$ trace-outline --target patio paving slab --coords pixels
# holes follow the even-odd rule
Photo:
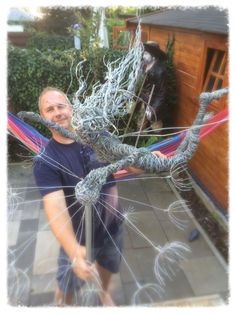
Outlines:
[[[208,307],[219,307],[217,308],[218,310],[220,305],[221,306],[225,305],[224,301],[221,297],[220,295],[216,294],[212,295],[208,295],[200,297],[195,297],[183,298],[161,302],[154,304],[154,306],[161,307],[189,307],[199,307],[203,308]]]
[[[31,279],[31,294],[37,294],[53,292],[53,294],[55,290],[57,285],[56,280],[56,274],[54,273],[49,273],[47,274],[37,275],[33,275]]]
[[[212,250],[210,248],[201,234],[201,232],[197,239],[191,242],[188,241],[189,236],[191,232],[195,227],[194,223],[192,222],[190,218],[188,218],[188,223],[187,227],[183,230],[179,229],[175,226],[169,221],[161,221],[160,223],[163,228],[164,231],[168,240],[171,241],[178,241],[186,243],[190,247],[191,251],[186,258],[190,259],[208,256],[212,256],[213,254]]]
[[[31,203],[28,203],[24,205],[21,215],[21,220],[36,219],[40,218],[39,217],[39,215],[40,209],[38,208],[33,207],[32,209],[32,205],[29,204]]]
[[[125,283],[137,281],[141,281],[143,278],[140,268],[140,266],[138,262],[137,255],[136,251],[133,249],[126,249],[123,253],[124,258],[123,258],[120,269],[120,274],[122,282]]]
[[[47,230],[49,231],[39,231],[37,237],[35,253],[34,267],[33,272],[36,275],[43,274],[47,274],[53,272],[55,272],[57,268],[57,259],[59,252],[59,245],[51,231]]]
[[[167,241],[167,239],[164,233],[158,220],[153,212],[149,211],[139,211],[141,212],[137,212],[133,218],[134,223],[135,227],[127,223],[129,225],[128,232],[131,238],[131,240],[133,248],[137,248],[150,247],[150,241],[155,245],[160,245],[160,246],[164,245]],[[139,235],[139,231],[141,232]]]
[[[126,207],[133,206],[134,210],[130,215],[131,221],[156,245],[164,245],[169,241],[181,241],[190,245],[192,252],[187,256],[187,260],[180,264],[181,269],[176,268],[176,273],[173,280],[166,279],[165,292],[161,298],[156,296],[152,299],[158,306],[167,302],[180,302],[186,300],[194,304],[196,297],[205,296],[217,295],[227,303],[228,292],[228,274],[220,263],[204,237],[200,234],[198,239],[190,243],[188,239],[191,230],[196,226],[190,216],[185,213],[180,213],[180,218],[189,220],[185,231],[180,230],[173,225],[167,214],[162,211],[153,209],[150,205],[158,207],[167,208],[170,203],[178,199],[165,180],[154,178],[146,180],[135,180],[119,183],[120,195],[131,199],[131,201],[121,201]],[[27,203],[21,202],[13,214],[9,216],[9,230],[10,234],[9,241],[11,252],[16,252],[16,260],[14,266],[25,271],[30,284],[30,289],[24,289],[21,301],[26,305],[35,306],[52,305],[55,283],[55,273],[57,266],[57,258],[59,247],[49,228],[42,206],[42,202],[37,191],[33,188],[35,184],[32,175],[32,168],[21,165],[9,166],[9,183],[17,187],[26,189],[16,189]],[[151,244],[143,239],[125,222],[124,242],[124,256],[134,275],[132,276],[124,261],[122,261],[120,272],[113,276],[110,290],[117,305],[131,305],[133,292],[137,291],[137,281],[141,286],[150,283],[157,283],[153,270],[156,253]]]
[[[164,292],[162,298],[160,298],[160,301],[177,299],[181,299],[184,295],[185,298],[194,296],[194,292],[188,280],[188,279],[183,271],[177,267],[176,266],[174,277],[173,275],[171,279],[166,278],[166,284]]]
[[[9,221],[8,224],[8,246],[12,246],[16,245],[17,241],[20,228],[20,221]]]
[[[35,253],[36,233],[37,232],[32,232],[29,231],[25,232],[20,232],[18,238],[16,246],[15,255],[15,263],[14,265],[15,267],[25,271],[29,274],[31,275],[34,262]]]
[[[34,307],[39,306],[43,306],[47,307],[48,306],[52,306],[53,304],[54,296],[54,292],[44,292],[46,293],[37,294],[33,294],[30,296],[29,305],[30,306]]]
[[[39,220],[37,219],[24,219],[26,220],[22,220],[20,224],[20,230],[18,231],[22,232],[26,232],[28,231],[35,232],[35,230],[38,230],[38,226]]]
[[[227,275],[215,256],[207,256],[205,257],[197,258],[184,261],[181,263],[181,267],[183,270],[194,292],[195,296],[200,296],[222,292],[228,292],[228,284]]]
[[[126,305],[126,301],[122,283],[120,274],[118,273],[119,274],[114,274],[112,277],[111,283],[109,287],[109,291],[111,294],[113,300],[117,306]]]
[[[140,181],[138,180],[134,180],[125,182],[127,181],[118,182],[119,200],[122,207],[126,210],[130,208],[134,209],[136,213],[136,211],[137,211],[147,210],[151,208],[145,205],[150,203],[149,202],[145,192],[144,192]]]

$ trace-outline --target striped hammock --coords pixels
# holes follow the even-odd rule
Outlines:
[[[8,111],[8,131],[34,153],[38,154],[42,148],[46,145],[49,140],[41,134],[34,128],[13,114]],[[185,130],[180,133],[176,135],[150,146],[146,148],[151,151],[159,150],[160,152],[164,154],[168,157],[174,155],[177,148],[185,136],[187,130]],[[216,114],[210,119],[208,120],[207,124],[202,127],[200,133],[200,138],[203,139],[209,134],[225,122],[228,118],[228,108],[225,109]],[[129,174],[126,170],[121,170],[116,173],[115,177],[118,178],[125,176]]]

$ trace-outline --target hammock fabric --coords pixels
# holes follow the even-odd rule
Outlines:
[[[8,129],[12,135],[13,135],[27,147],[33,152],[37,154],[39,153],[42,147],[43,147],[47,144],[48,140],[48,139],[41,134],[34,128],[13,114],[9,112],[8,113]]]
[[[34,153],[38,154],[41,150],[47,143],[48,139],[42,135],[34,128],[13,114],[8,111],[8,128],[9,132],[13,135]],[[168,157],[174,155],[177,148],[183,139],[187,131],[182,131],[181,133],[172,137],[147,147],[148,150],[153,151],[158,150],[164,154]],[[201,139],[205,137],[225,122],[228,117],[228,108],[225,109],[216,114],[209,120],[208,119],[207,125],[203,126],[200,132],[200,137]],[[115,175],[116,178],[121,178],[121,177],[129,175],[128,171],[124,170],[119,170]]]

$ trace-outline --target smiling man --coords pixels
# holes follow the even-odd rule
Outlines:
[[[58,124],[63,127],[71,131],[73,131],[71,124],[72,111],[72,107],[68,98],[63,92],[58,89],[51,87],[46,87],[42,92],[39,98],[39,110],[42,117],[47,119]],[[55,130],[51,129],[52,135],[53,138],[57,137],[60,143],[68,142],[68,140],[73,142],[73,140],[66,138],[62,136]]]
[[[112,176],[107,180],[112,182],[108,182],[102,189],[99,201],[93,208],[93,246],[92,253],[94,264],[89,263],[86,258],[84,223],[84,207],[76,200],[74,188],[80,179],[85,177],[91,170],[104,165],[97,162],[95,152],[90,148],[63,136],[51,128],[52,137],[41,154],[34,159],[34,173],[36,181],[43,199],[43,205],[50,226],[61,247],[59,256],[57,277],[58,287],[55,293],[55,304],[72,304],[76,292],[87,280],[98,280],[99,295],[101,303],[105,306],[114,305],[108,290],[112,274],[118,272],[121,259],[123,228],[122,224],[123,220],[120,207],[118,203],[118,194],[116,185]],[[71,124],[72,112],[72,107],[66,95],[57,88],[49,87],[43,90],[39,98],[39,110],[42,117],[56,123],[73,132]],[[107,209],[105,204],[109,204],[109,208]]]

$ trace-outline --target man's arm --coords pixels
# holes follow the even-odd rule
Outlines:
[[[71,218],[68,212],[67,207],[65,200],[65,196],[63,190],[58,190],[48,194],[43,197],[44,207],[45,212],[50,226],[52,231],[59,242],[73,263],[73,270],[81,279],[85,280],[89,280],[94,278],[94,267],[90,266],[86,261],[86,251],[85,247],[80,245],[77,240],[72,226]]]

